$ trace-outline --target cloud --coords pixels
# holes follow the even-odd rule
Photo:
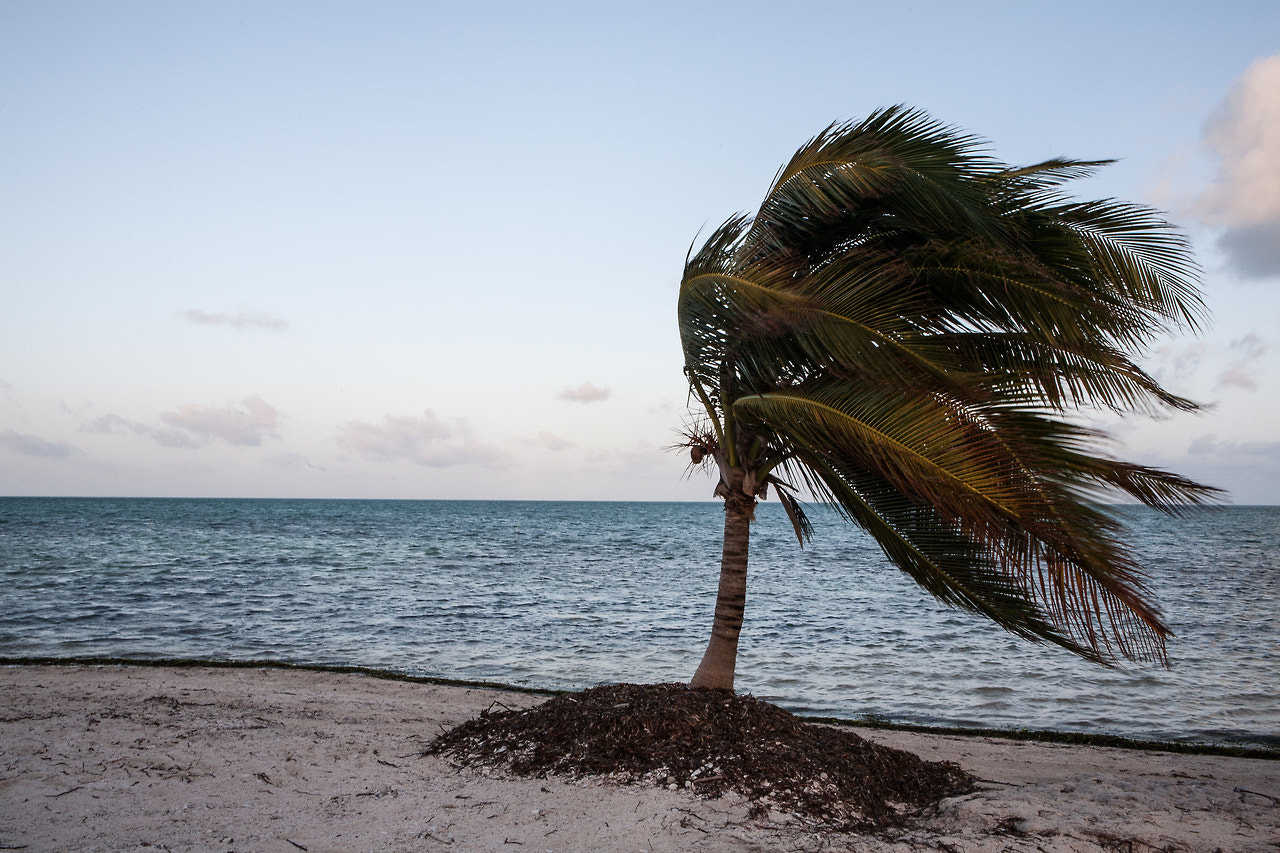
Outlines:
[[[1218,244],[1241,275],[1247,278],[1280,277],[1280,53],[1252,63],[1205,125],[1204,143],[1218,160],[1217,176],[1197,201],[1196,210],[1206,222],[1223,228]]]
[[[1252,391],[1257,389],[1257,383],[1250,372],[1238,362],[1227,367],[1219,376],[1215,388],[1220,389],[1235,388]]]
[[[542,447],[555,452],[559,452],[574,447],[572,443],[548,431],[540,431],[535,439],[526,439],[526,443]]]
[[[117,434],[127,431],[144,438],[154,441],[164,447],[191,449],[201,446],[199,442],[191,436],[174,429],[165,429],[126,419],[116,414],[107,414],[96,419],[86,426],[83,431],[96,433]]]
[[[228,326],[242,331],[252,329],[283,330],[289,327],[287,321],[277,316],[259,312],[242,312],[234,313],[208,312],[198,309],[187,309],[182,315],[191,322],[202,325],[219,325]]]
[[[1166,344],[1156,349],[1154,355],[1157,361],[1150,369],[1152,374],[1164,385],[1176,385],[1184,383],[1192,377],[1211,354],[1208,344],[1197,341],[1185,344]]]
[[[167,428],[133,421],[114,414],[102,415],[85,427],[85,431],[110,434],[117,434],[126,431],[153,441],[165,447],[187,449],[198,448],[214,440],[220,440],[235,446],[260,446],[265,438],[277,437],[276,430],[280,417],[279,413],[258,395],[243,400],[243,409],[230,404],[220,407],[190,404],[179,407],[176,411],[160,413],[160,420],[167,424]]]
[[[161,420],[175,429],[189,433],[199,438],[222,440],[234,446],[260,446],[264,438],[275,436],[280,414],[258,395],[243,400],[244,409],[229,405],[217,408],[196,404],[183,405],[176,412],[165,412],[160,415]]]
[[[22,407],[15,394],[15,389],[13,385],[3,380],[0,380],[0,393],[9,406],[10,413],[15,414],[20,411]]]
[[[81,455],[81,451],[73,445],[63,441],[52,442],[33,435],[18,433],[12,430],[6,430],[0,434],[0,446],[19,454],[52,460],[66,460]]]
[[[1241,355],[1226,367],[1217,380],[1216,388],[1227,388],[1232,387],[1247,390],[1257,390],[1258,385],[1254,375],[1256,364],[1267,353],[1269,346],[1261,337],[1254,333],[1250,333],[1230,344],[1230,350]]]
[[[322,472],[327,471],[324,467],[314,463],[308,458],[301,454],[289,452],[290,453],[281,453],[272,457],[270,461],[274,464],[282,468],[297,470],[298,469],[305,468]]]
[[[1230,228],[1219,237],[1218,246],[1231,261],[1236,272],[1246,279],[1261,279],[1280,276],[1280,222]]]
[[[1255,332],[1250,332],[1226,345],[1198,341],[1187,344],[1167,344],[1156,349],[1150,371],[1155,378],[1166,386],[1175,387],[1192,382],[1196,377],[1220,368],[1214,384],[1216,390],[1234,388],[1252,391],[1258,388],[1257,374],[1264,369],[1261,363],[1271,348],[1270,344]]]
[[[1275,484],[1280,477],[1280,441],[1264,439],[1256,440],[1220,439],[1214,432],[1198,436],[1189,443],[1185,456],[1170,458],[1161,466],[1171,468],[1202,482],[1228,488],[1227,500],[1237,503],[1273,504],[1276,500]]]
[[[585,454],[585,460],[590,467],[600,470],[621,473],[652,468],[655,462],[671,455],[667,451],[641,439],[637,439],[628,447],[600,448],[592,450]]]
[[[598,387],[589,382],[584,382],[576,388],[565,388],[558,395],[558,399],[575,402],[588,403],[603,401],[609,398],[612,393],[611,389]]]
[[[1280,441],[1247,441],[1219,440],[1213,432],[1196,437],[1188,447],[1189,454],[1197,456],[1207,456],[1256,457],[1273,458],[1280,457]]]
[[[381,425],[360,421],[352,421],[340,428],[337,437],[339,445],[348,451],[369,459],[381,461],[405,460],[429,467],[448,467],[471,464],[492,468],[506,467],[511,464],[507,455],[497,447],[480,442],[474,438],[468,425],[461,419],[442,420],[432,410],[426,410],[421,417],[386,415]]]

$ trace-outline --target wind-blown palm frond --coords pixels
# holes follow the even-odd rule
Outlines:
[[[689,385],[715,427],[722,496],[729,500],[740,482],[753,503],[757,491],[773,483],[802,544],[811,530],[783,476],[832,504],[876,539],[890,560],[941,601],[983,614],[1018,636],[1055,643],[1104,663],[1120,657],[1165,659],[1165,628],[1117,525],[1100,502],[1119,493],[1168,512],[1211,499],[1214,490],[1171,473],[1113,460],[1097,452],[1101,435],[1071,424],[1064,413],[1086,406],[1125,412],[1194,411],[1196,404],[1166,391],[1129,354],[1171,328],[1196,329],[1205,316],[1187,241],[1152,210],[1118,201],[1076,201],[1062,194],[1060,186],[1108,163],[1059,159],[1015,169],[990,156],[983,141],[937,123],[922,112],[894,106],[861,122],[833,125],[812,139],[780,170],[756,216],[731,217],[688,256],[679,298],[679,322]]]

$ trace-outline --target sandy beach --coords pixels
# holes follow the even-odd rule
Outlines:
[[[0,668],[0,850],[55,851],[461,851],[913,851],[1273,851],[1280,851],[1280,762],[867,730],[862,736],[933,759],[954,761],[982,780],[979,791],[947,801],[918,828],[875,837],[822,833],[786,815],[749,819],[747,802],[736,795],[704,801],[684,792],[622,786],[603,780],[520,779],[457,768],[444,758],[419,755],[433,736],[495,704],[516,708],[541,701],[540,696],[301,670],[82,666],[12,666]]]

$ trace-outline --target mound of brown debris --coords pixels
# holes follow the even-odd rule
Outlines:
[[[427,748],[426,754],[448,753],[461,765],[501,768],[518,775],[607,776],[625,783],[643,783],[690,789],[700,796],[715,797],[730,788],[753,800],[752,813],[758,817],[776,809],[835,830],[860,831],[896,825],[945,797],[970,791],[974,781],[955,764],[928,762],[912,754],[873,744],[850,731],[806,722],[767,702],[721,690],[696,689],[677,684],[618,684],[559,696],[527,710],[493,709],[437,737]]]

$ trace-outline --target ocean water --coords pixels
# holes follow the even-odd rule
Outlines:
[[[717,503],[472,502],[1,498],[0,503],[0,657],[65,656],[183,657],[365,666],[414,674],[553,688],[579,688],[610,682],[688,680],[709,633],[717,578],[722,511]],[[1109,670],[1015,638],[977,617],[940,606],[891,566],[864,534],[817,507],[815,542],[801,551],[778,505],[762,504],[753,531],[747,609],[738,669],[738,688],[801,713],[850,718],[873,715],[900,722],[1081,731],[1150,738],[1280,745],[1280,507],[1225,507],[1173,519],[1139,507],[1120,509],[1172,630],[1171,669],[1143,665]]]

